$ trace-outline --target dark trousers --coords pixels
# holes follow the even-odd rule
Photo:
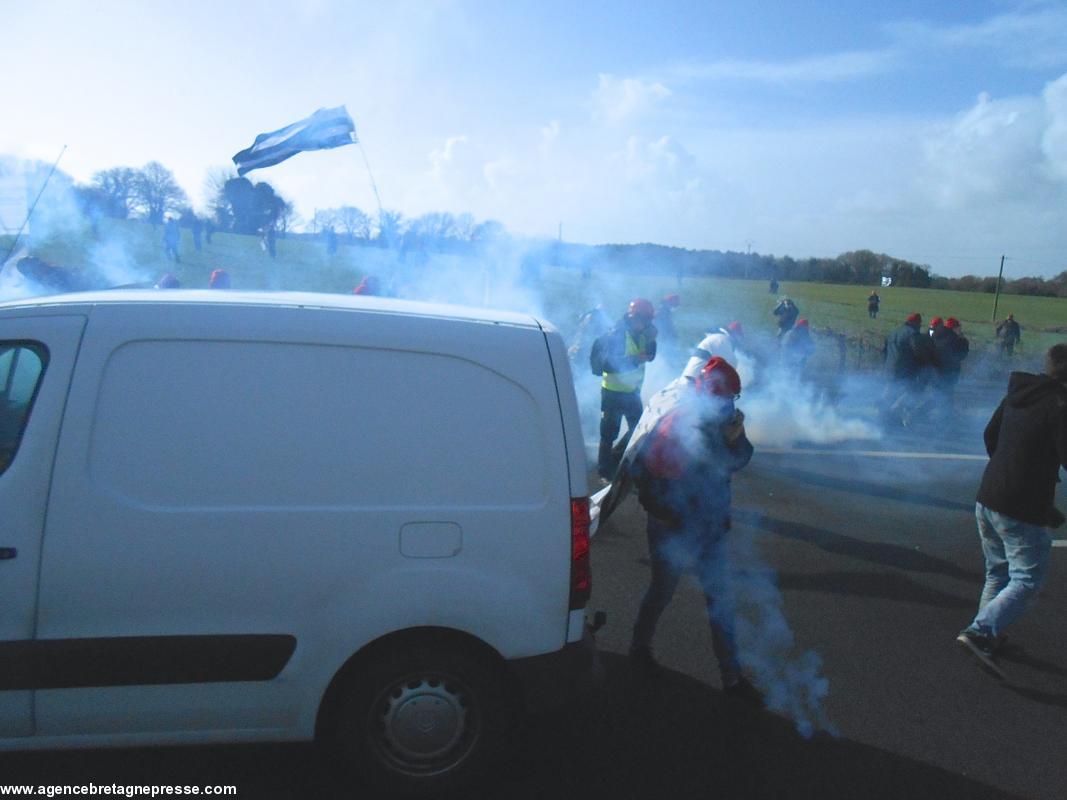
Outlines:
[[[640,391],[630,393],[613,391],[602,388],[600,439],[598,455],[598,472],[602,478],[612,479],[622,453],[641,416],[642,406]],[[627,420],[628,431],[617,447],[613,447],[620,430],[623,417]]]
[[[726,517],[704,520],[675,529],[649,514],[647,528],[651,575],[650,584],[642,600],[633,631],[633,646],[650,646],[658,620],[670,602],[682,574],[688,569],[694,570],[704,591],[713,647],[724,684],[730,684],[740,676],[740,668],[737,654],[733,608],[727,584],[727,568],[725,550]]]

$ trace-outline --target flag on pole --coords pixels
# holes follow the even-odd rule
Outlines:
[[[242,176],[249,171],[277,164],[303,151],[329,149],[358,142],[353,121],[344,106],[318,110],[309,117],[278,130],[258,135],[252,146],[236,154],[232,159],[237,168],[238,175]]]

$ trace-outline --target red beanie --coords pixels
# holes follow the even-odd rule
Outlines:
[[[907,316],[906,321],[907,324],[914,324],[916,325],[921,324],[921,315],[917,313],[912,313]]]

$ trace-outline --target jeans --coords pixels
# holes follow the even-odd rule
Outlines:
[[[598,455],[598,472],[601,477],[611,480],[618,465],[618,460],[642,414],[642,405],[640,391],[632,392],[618,392],[602,388],[601,406],[600,441]],[[628,431],[618,446],[613,448],[614,441],[620,430],[623,416],[627,420]]]
[[[641,603],[633,631],[633,646],[650,646],[658,620],[672,598],[681,576],[687,568],[695,569],[704,592],[713,645],[724,686],[733,683],[740,675],[733,614],[728,585],[728,567],[725,550],[726,514],[719,519],[708,519],[673,529],[654,516],[648,515],[647,531],[651,569],[651,581]]]
[[[984,507],[981,503],[976,503],[976,520],[985,560],[986,580],[979,604],[979,610],[969,629],[995,637],[1021,617],[1034,600],[1047,575],[1051,549],[1051,536],[1046,528],[1017,520]]]

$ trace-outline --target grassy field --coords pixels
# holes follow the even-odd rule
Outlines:
[[[305,290],[348,293],[366,273],[399,280],[420,275],[423,284],[434,271],[434,292],[439,298],[471,302],[471,292],[450,297],[449,289],[476,283],[484,268],[457,256],[432,256],[429,263],[415,266],[380,248],[344,244],[333,257],[316,241],[305,239],[278,239],[276,260],[269,259],[256,237],[218,233],[196,253],[189,230],[182,230],[181,263],[176,265],[164,258],[161,227],[140,222],[103,220],[95,234],[87,228],[55,232],[48,240],[34,243],[32,253],[54,264],[76,268],[91,263],[107,284],[154,282],[164,271],[176,272],[184,287],[206,287],[211,270],[224,266],[232,275],[234,288]],[[682,303],[675,316],[681,342],[697,342],[705,329],[736,319],[743,323],[753,346],[773,347],[774,319],[771,313],[776,301],[764,280],[619,275],[600,270],[583,279],[573,268],[544,267],[538,285],[524,288],[522,298],[540,297],[540,312],[569,337],[581,311],[601,303],[611,318],[621,315],[631,297],[645,296],[655,300],[672,291],[681,295]],[[868,319],[865,300],[873,287],[807,283],[782,283],[777,294],[789,294],[810,321],[818,344],[815,363],[831,366],[844,358],[851,368],[876,368],[884,336],[913,311],[923,314],[924,323],[935,315],[960,319],[977,361],[994,345],[993,295],[898,287],[878,288],[882,308],[877,320]],[[1051,343],[1067,340],[1067,299],[1001,295],[997,317],[1013,312],[1024,329],[1019,363],[1030,367]],[[498,291],[489,302],[511,305],[507,295]]]

